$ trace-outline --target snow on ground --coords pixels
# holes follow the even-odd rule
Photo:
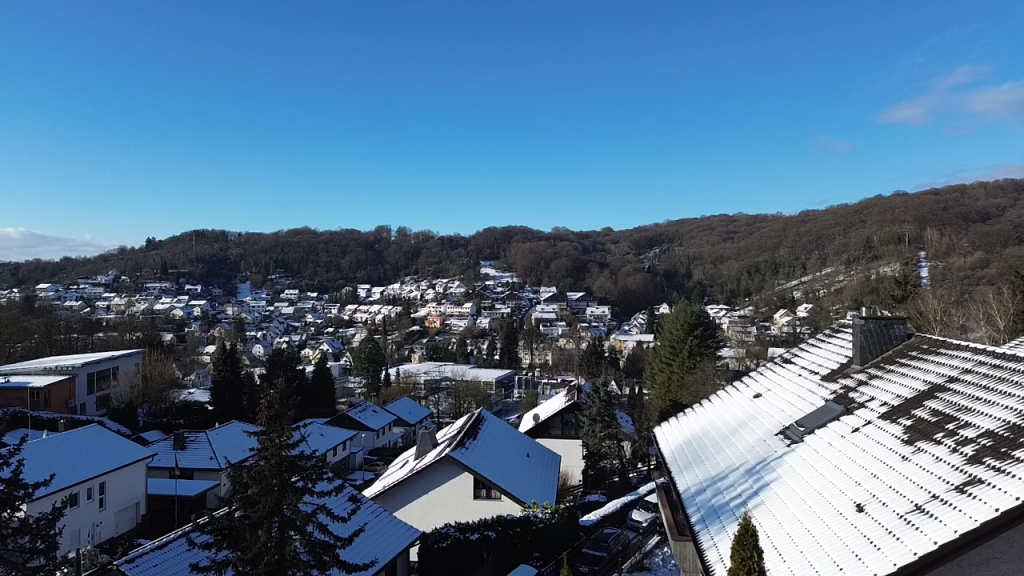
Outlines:
[[[633,576],[678,576],[680,573],[680,569],[675,559],[672,555],[668,543],[666,542],[654,549],[648,558],[649,568],[643,571],[627,573]]]
[[[652,481],[636,490],[620,498],[610,502],[601,508],[584,516],[580,521],[580,526],[589,526],[599,521],[603,518],[617,511],[633,502],[650,494],[655,491],[655,482]]]

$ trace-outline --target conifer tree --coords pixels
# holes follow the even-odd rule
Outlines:
[[[281,389],[283,394],[293,405],[289,406],[294,416],[299,420],[306,418],[305,410],[309,403],[308,397],[309,387],[298,353],[292,350],[279,348],[272,351],[266,360],[265,371],[261,377],[261,390],[265,392],[277,387]]]
[[[28,436],[24,436],[12,446],[0,451],[0,576],[18,576],[38,570],[43,574],[54,574],[68,565],[65,560],[57,557],[63,529],[61,525],[68,503],[66,499],[56,502],[47,510],[32,516],[25,516],[24,510],[28,503],[33,500],[37,492],[50,486],[54,478],[53,473],[46,480],[30,481],[24,477],[25,460],[21,456]]]
[[[352,506],[345,515],[339,515],[324,503],[345,492],[345,484],[334,477],[324,459],[301,449],[305,441],[289,426],[292,416],[289,408],[296,402],[283,378],[267,383],[260,412],[259,429],[248,433],[257,442],[251,465],[229,467],[227,474],[232,491],[225,502],[227,509],[200,522],[188,536],[190,547],[206,552],[204,560],[189,565],[193,573],[222,575],[228,572],[256,576],[298,576],[361,572],[371,568],[372,564],[357,564],[343,560],[340,556],[365,529],[362,525],[340,537],[330,525],[349,523],[361,507],[361,501],[354,493],[350,499]]]
[[[500,354],[499,359],[499,367],[509,370],[515,370],[520,368],[519,345],[519,339],[518,328],[514,320],[506,318],[499,323]]]
[[[760,545],[758,531],[751,518],[749,512],[745,511],[739,523],[737,532],[732,543],[730,557],[730,566],[726,576],[765,576],[765,568],[762,549]]]
[[[580,355],[579,360],[578,369],[579,375],[588,381],[594,381],[601,378],[605,375],[607,367],[607,361],[604,343],[602,339],[596,338],[591,338],[588,342],[586,347]]]
[[[524,395],[520,405],[520,415],[524,415],[531,410],[539,405],[539,396],[537,390],[528,390]]]
[[[613,477],[618,470],[618,466],[623,459],[622,438],[622,429],[617,416],[618,405],[607,381],[601,379],[589,383],[589,390],[586,394],[582,414],[582,442],[584,453],[584,481],[587,486],[594,489],[604,488]]]
[[[705,389],[689,381],[703,364],[716,361],[722,342],[717,326],[701,305],[694,302],[682,301],[664,320],[657,343],[648,354],[645,377],[650,387],[652,406],[661,421],[682,409],[703,399]]]
[[[305,399],[304,411],[307,417],[330,417],[336,413],[336,389],[333,375],[328,364],[326,354],[321,354],[314,365],[308,386],[308,393]]]
[[[367,391],[370,396],[378,395],[382,381],[382,373],[387,364],[386,358],[379,344],[374,336],[368,332],[360,342],[355,353],[353,370],[355,374],[363,379],[366,384]]]
[[[455,362],[458,364],[470,364],[470,355],[465,337],[460,335],[456,340],[455,345]]]
[[[235,345],[221,341],[218,345],[214,355],[211,373],[211,401],[218,421],[225,422],[232,420],[246,420],[245,399],[245,382],[241,362]]]

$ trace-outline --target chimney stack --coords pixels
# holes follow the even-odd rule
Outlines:
[[[906,342],[914,336],[910,329],[906,317],[884,316],[861,316],[853,319],[853,351],[852,365],[859,368],[864,366]]]
[[[66,420],[62,419],[58,421],[58,428],[56,432],[61,433],[65,432],[65,421]]]
[[[173,435],[173,450],[179,451],[185,449],[185,441],[186,443],[185,434],[183,431],[176,431]]]
[[[436,448],[438,444],[435,432],[429,429],[421,429],[418,434],[415,454],[413,459],[418,460]]]

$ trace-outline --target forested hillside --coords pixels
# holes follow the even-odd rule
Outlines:
[[[689,295],[698,287],[708,296],[726,303],[775,292],[784,283],[824,271],[836,298],[856,304],[873,297],[861,280],[887,264],[911,264],[920,248],[927,250],[936,283],[966,288],[1002,283],[1024,262],[1024,180],[1008,179],[868,198],[859,202],[789,215],[721,215],[677,220],[625,230],[574,231],[559,228],[546,232],[518,226],[488,228],[466,237],[382,226],[367,232],[352,230],[318,231],[306,228],[269,233],[240,233],[202,229],[132,248],[124,247],[96,257],[0,264],[0,283],[21,287],[45,281],[69,281],[80,275],[103,273],[113,269],[132,277],[157,276],[162,268],[202,283],[228,285],[239,273],[248,272],[256,282],[279,271],[293,277],[300,287],[328,291],[357,283],[383,284],[407,275],[476,278],[479,259],[499,260],[530,284],[555,285],[562,289],[587,289],[626,312]]]

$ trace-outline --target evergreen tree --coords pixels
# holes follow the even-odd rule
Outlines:
[[[644,377],[644,373],[647,361],[647,350],[641,345],[637,345],[626,355],[622,370],[624,377],[628,379],[640,379]]]
[[[307,417],[330,417],[336,414],[336,389],[333,375],[328,364],[326,354],[321,354],[315,364],[309,381],[308,390],[304,411]]]
[[[244,417],[240,419],[246,422],[253,423],[257,421],[259,410],[261,385],[257,380],[253,372],[249,370],[245,370],[242,375],[243,389],[242,393]]]
[[[583,472],[585,485],[593,489],[604,488],[617,472],[619,463],[623,460],[622,437],[622,429],[619,423],[617,413],[618,408],[616,399],[607,381],[602,379],[589,383],[589,390],[586,394],[582,414],[582,422],[583,426],[582,437],[584,468]]]
[[[384,367],[381,385],[382,388],[387,388],[391,387],[392,383],[390,368],[387,366]]]
[[[519,369],[521,364],[519,354],[519,337],[517,323],[512,319],[505,318],[499,324],[500,353],[499,360],[499,367],[508,370],[515,370]]]
[[[603,340],[598,338],[591,338],[584,349],[579,358],[578,374],[588,381],[593,381],[604,377],[606,373],[607,363],[605,348]]]
[[[539,396],[537,391],[533,390],[528,390],[524,395],[520,405],[520,415],[524,415],[531,410],[539,405]]]
[[[765,576],[765,569],[763,555],[763,551],[760,545],[758,532],[750,516],[749,512],[745,511],[739,523],[737,532],[732,543],[730,557],[730,566],[726,576]]]
[[[373,396],[379,394],[382,378],[382,373],[387,364],[384,353],[376,339],[373,335],[368,333],[360,342],[353,360],[353,372],[365,382],[368,395]]]
[[[649,462],[650,448],[654,446],[652,421],[649,406],[646,399],[646,394],[641,383],[637,383],[631,387],[625,411],[632,419],[636,436],[635,440],[631,443],[632,449],[632,458],[635,464],[645,464]]]
[[[361,507],[357,496],[350,497],[352,507],[344,517],[337,514],[324,503],[346,491],[345,484],[334,478],[324,458],[301,450],[304,441],[289,425],[292,416],[288,407],[295,402],[282,378],[267,386],[261,406],[258,430],[246,433],[257,440],[251,465],[229,467],[227,474],[232,491],[226,502],[228,509],[225,513],[209,516],[188,535],[190,547],[207,553],[205,560],[189,565],[193,573],[222,575],[228,572],[257,576],[323,575],[366,571],[374,564],[356,564],[343,560],[340,555],[365,529],[362,525],[343,538],[330,529],[331,524],[348,523]]]
[[[460,335],[456,340],[455,345],[455,363],[460,364],[470,364],[470,356],[466,340],[464,336]]]
[[[495,363],[496,349],[497,348],[494,337],[489,338],[485,348],[484,361],[484,368],[492,368],[496,367]]]
[[[293,403],[287,407],[300,420],[306,418],[305,409],[309,404],[309,386],[298,353],[290,349],[276,348],[268,355],[265,364],[265,371],[261,377],[261,391],[267,391],[279,388],[286,400]]]
[[[49,510],[30,516],[24,515],[25,506],[34,499],[37,492],[50,486],[54,478],[52,473],[47,479],[34,482],[26,480],[24,476],[25,461],[21,456],[27,439],[27,435],[10,447],[0,451],[0,576],[15,576],[38,570],[43,574],[53,574],[66,567],[68,563],[57,556],[63,530],[61,523],[68,505],[67,498],[52,504]]]
[[[644,330],[644,334],[652,334],[656,335],[660,333],[660,319],[653,307],[649,307],[645,312],[646,320]]]
[[[706,363],[712,363],[716,361],[722,342],[717,326],[701,305],[693,302],[683,301],[664,320],[660,337],[648,356],[645,378],[650,387],[652,404],[656,414],[662,420],[703,399],[706,388],[688,380]]]
[[[235,344],[226,344],[223,340],[218,345],[214,355],[211,372],[211,400],[217,420],[222,423],[232,420],[246,420],[245,400],[245,382],[241,362]]]

